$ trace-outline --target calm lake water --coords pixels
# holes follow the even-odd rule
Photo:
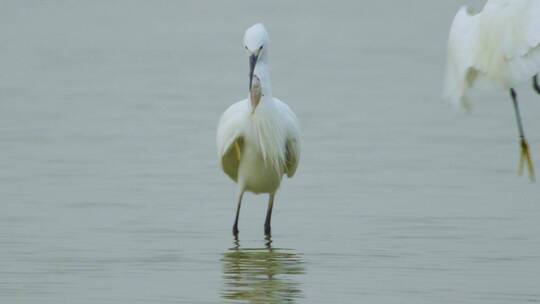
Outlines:
[[[477,106],[470,116],[450,108],[441,99],[447,32],[454,14],[464,2],[479,10],[483,1],[269,1],[182,1],[1,1],[0,6],[0,303],[468,303],[505,303],[540,302],[540,187],[516,176],[519,151],[514,115],[507,92],[476,93]],[[215,149],[215,133],[219,115],[232,103],[246,97],[248,61],[241,42],[244,29],[256,22],[265,22],[271,37],[271,60],[274,94],[287,102],[300,118],[303,132],[303,154],[297,177],[284,182],[275,202],[272,240],[262,236],[267,197],[246,194],[240,220],[240,238],[236,242],[231,235],[236,199],[236,187],[219,169]],[[536,162],[540,164],[540,98],[526,85],[518,88],[526,129]]]

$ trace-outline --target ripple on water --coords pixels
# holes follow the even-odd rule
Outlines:
[[[222,294],[223,299],[228,300],[243,301],[247,301],[251,303],[291,303],[303,296],[299,279],[305,272],[304,262],[301,255],[290,249],[274,248],[271,245],[271,240],[262,248],[241,248],[238,241],[234,247],[224,252],[222,256],[224,287]]]

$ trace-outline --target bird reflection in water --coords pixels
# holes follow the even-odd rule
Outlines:
[[[305,272],[304,265],[301,256],[292,250],[286,249],[273,248],[271,238],[267,237],[264,248],[241,248],[238,239],[235,240],[234,247],[228,250],[224,253],[222,258],[225,287],[222,297],[227,300],[246,301],[249,303],[294,303],[295,299],[303,296],[300,283],[296,279]]]

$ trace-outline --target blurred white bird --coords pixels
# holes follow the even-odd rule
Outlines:
[[[482,12],[472,16],[464,6],[460,9],[454,19],[450,32],[448,44],[448,56],[444,95],[451,101],[466,108],[471,107],[466,93],[479,79],[484,80],[497,86],[510,91],[516,116],[520,138],[521,155],[518,174],[522,175],[526,162],[530,179],[534,180],[534,168],[525,136],[518,105],[516,92],[514,88],[518,83],[533,80],[533,87],[540,95],[540,88],[537,81],[537,75],[540,71],[540,0],[488,0]]]
[[[217,145],[218,155],[223,171],[239,185],[238,201],[235,221],[233,227],[233,235],[238,236],[238,221],[242,198],[245,190],[256,194],[269,193],[269,201],[265,224],[265,235],[271,235],[271,218],[275,194],[279,187],[284,174],[292,178],[297,168],[300,156],[300,135],[297,117],[285,103],[272,96],[268,62],[269,40],[265,27],[261,24],[255,24],[246,31],[244,37],[244,45],[249,55],[250,70],[249,75],[249,97],[232,105],[222,114],[217,131]]]

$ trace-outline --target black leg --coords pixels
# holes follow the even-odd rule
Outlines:
[[[540,93],[540,85],[538,83],[538,74],[533,77],[533,86],[535,90],[539,95]]]
[[[236,238],[237,237],[239,232],[238,227],[239,213],[240,215],[241,202],[243,197],[244,191],[241,191],[238,201],[236,214],[235,221],[233,227],[233,234]]]
[[[271,219],[273,207],[273,205],[275,193],[271,193],[269,198],[269,202],[266,216],[265,225],[265,234],[266,236],[270,236],[271,234]]]
[[[533,165],[528,144],[525,135],[518,104],[517,99],[517,95],[514,89],[511,89],[510,91],[512,98],[517,121],[519,134],[520,138],[520,145],[521,149],[519,166],[518,173],[520,175],[522,175],[526,162],[529,173],[529,177],[533,182],[535,179],[534,167]]]
[[[511,89],[510,91],[512,98],[518,126],[519,135],[521,139],[524,139],[525,138],[524,131],[522,124],[521,115],[520,116],[519,106],[517,102],[517,95],[514,89]]]

